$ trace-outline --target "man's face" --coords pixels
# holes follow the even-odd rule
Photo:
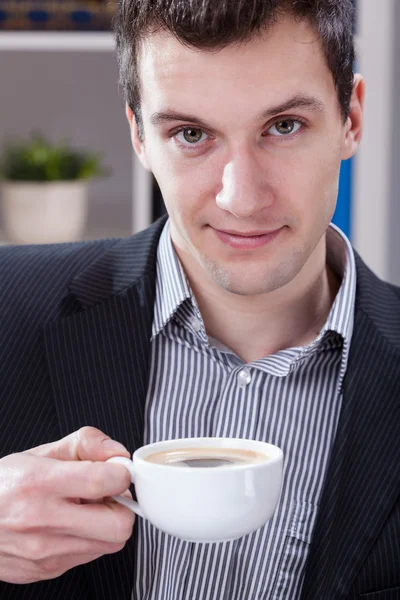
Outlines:
[[[187,272],[214,283],[233,293],[251,295],[266,293],[284,286],[297,277],[305,265],[324,252],[324,235],[334,212],[337,195],[340,162],[355,151],[347,139],[351,123],[343,124],[334,83],[315,32],[304,22],[298,22],[288,16],[271,28],[266,35],[239,46],[230,46],[218,52],[199,51],[182,46],[171,34],[159,33],[148,37],[143,44],[140,60],[144,141],[139,141],[132,121],[134,145],[144,165],[152,171],[158,182],[170,217],[172,240]]]

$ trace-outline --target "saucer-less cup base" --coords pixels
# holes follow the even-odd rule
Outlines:
[[[282,481],[283,452],[278,448],[269,444],[252,440],[221,438],[191,438],[154,443],[140,448],[133,454],[133,462],[121,457],[115,457],[109,461],[123,463],[129,470],[134,483],[138,503],[119,497],[115,498],[164,532],[185,540],[195,542],[215,542],[233,540],[256,530],[263,525],[272,517],[279,499]],[[191,447],[199,447],[248,449],[265,454],[266,458],[265,462],[224,466],[213,468],[194,468],[187,466],[174,466],[154,463],[144,460],[147,455],[166,450]]]

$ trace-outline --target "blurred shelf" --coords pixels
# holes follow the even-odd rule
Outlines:
[[[2,31],[0,34],[0,50],[21,51],[80,51],[114,51],[115,47],[114,35],[110,32],[60,32],[56,31],[32,32],[28,31],[18,32],[8,32]]]

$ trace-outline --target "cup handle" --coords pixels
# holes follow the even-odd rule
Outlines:
[[[137,502],[133,500],[124,497],[120,495],[116,496],[111,497],[119,503],[125,506],[132,511],[138,515],[144,517],[142,510]],[[131,478],[131,482],[134,483],[135,478],[135,474],[134,465],[133,461],[125,457],[112,457],[105,462],[112,462],[120,464],[124,466],[129,472]]]

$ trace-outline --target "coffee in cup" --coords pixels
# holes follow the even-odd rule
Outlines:
[[[166,450],[148,455],[145,460],[153,463],[174,466],[185,466],[195,468],[213,468],[230,465],[238,465],[259,463],[268,460],[268,456],[262,453],[247,449],[227,448],[204,448],[200,446]]]

